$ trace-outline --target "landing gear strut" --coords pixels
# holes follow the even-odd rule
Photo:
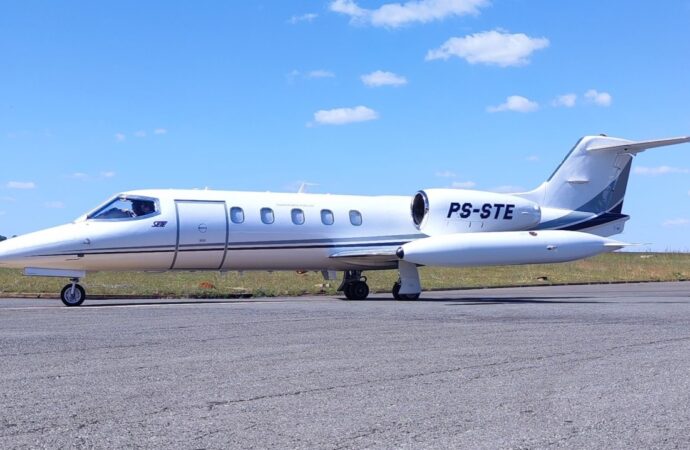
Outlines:
[[[416,300],[420,297],[421,291],[421,287],[418,270],[416,265],[402,260],[398,262],[399,278],[397,282],[393,285],[392,292],[393,297],[397,300]]]
[[[366,282],[367,278],[362,276],[362,271],[358,270],[347,270],[344,274],[344,278],[338,290],[343,292],[348,300],[363,300],[367,298],[369,294],[369,288]]]
[[[70,278],[71,284],[66,285],[61,292],[61,299],[64,305],[69,306],[77,306],[81,305],[86,298],[85,290],[82,286],[78,284],[79,278]]]

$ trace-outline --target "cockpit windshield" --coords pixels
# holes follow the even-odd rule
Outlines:
[[[113,219],[124,219],[144,217],[156,214],[158,211],[157,200],[150,198],[132,197],[121,195],[110,201],[87,216],[87,219],[104,219],[108,220]]]

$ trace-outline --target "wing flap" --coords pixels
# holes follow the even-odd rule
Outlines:
[[[328,256],[331,258],[339,259],[344,258],[372,258],[384,260],[398,260],[395,253],[398,248],[385,247],[380,248],[373,248],[341,251]]]
[[[388,247],[361,249],[340,251],[328,256],[331,258],[346,262],[350,264],[357,265],[364,267],[387,268],[393,268],[397,267],[398,259],[396,255],[397,246],[395,247]]]

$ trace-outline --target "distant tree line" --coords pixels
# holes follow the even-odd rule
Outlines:
[[[4,236],[0,235],[0,242],[5,240],[8,239]]]

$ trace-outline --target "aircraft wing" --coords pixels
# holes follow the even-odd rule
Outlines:
[[[595,152],[604,151],[624,151],[633,154],[639,153],[650,148],[672,145],[688,142],[690,142],[690,136],[683,136],[681,137],[669,138],[665,139],[644,141],[632,142],[623,144],[594,146],[587,149],[589,151]]]
[[[398,261],[396,254],[398,246],[390,247],[378,247],[374,248],[339,251],[329,256],[333,259],[342,260],[349,263],[366,267],[397,267]]]

